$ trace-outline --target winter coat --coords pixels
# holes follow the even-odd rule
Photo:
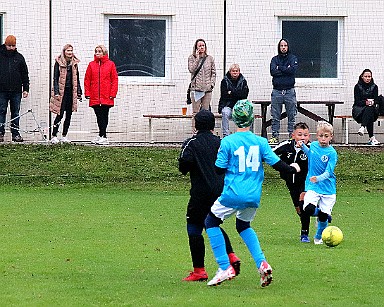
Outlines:
[[[109,60],[108,55],[104,55],[101,59],[94,57],[94,61],[90,62],[87,68],[85,76],[84,83],[85,97],[89,98],[89,107],[100,105],[114,106],[114,97],[115,99],[117,94],[118,88],[118,76],[117,72],[116,67],[113,61]]]
[[[216,77],[216,70],[214,60],[212,56],[208,55],[202,67],[197,75],[191,83],[191,90],[195,91],[210,92],[212,91],[215,85]],[[194,55],[190,55],[188,59],[188,68],[192,78],[199,65],[202,58],[197,57]]]
[[[29,78],[27,65],[23,56],[17,50],[13,51],[7,50],[5,44],[0,46],[0,92],[29,92]]]
[[[378,86],[374,82],[372,77],[370,84],[365,83],[360,77],[358,82],[354,88],[354,103],[352,109],[352,115],[356,122],[361,123],[363,111],[367,108],[374,108],[377,117],[379,113],[377,108],[378,104]],[[366,106],[366,99],[374,99],[374,106]],[[374,120],[378,119],[376,117]]]
[[[270,72],[272,79],[273,88],[277,90],[285,90],[289,89],[294,88],[295,82],[295,74],[297,70],[298,66],[298,61],[296,56],[290,53],[288,40],[284,39],[288,45],[288,53],[282,54],[280,48],[280,44],[281,40],[279,41],[278,48],[278,55],[274,56],[271,61],[270,66]]]
[[[226,75],[221,82],[221,96],[219,102],[218,111],[220,114],[224,107],[228,107],[232,109],[238,100],[245,99],[248,97],[249,89],[246,80],[240,72],[239,77],[235,80],[231,78],[229,71]],[[232,92],[229,94],[228,92]]]
[[[53,89],[52,87],[49,109],[52,112],[56,114],[60,114],[61,109],[62,105],[62,101],[65,91],[72,91],[72,111],[77,111],[77,98],[82,96],[82,91],[79,78],[78,66],[79,60],[75,57],[72,58],[71,62],[68,67],[67,60],[61,55],[56,58],[54,68]]]

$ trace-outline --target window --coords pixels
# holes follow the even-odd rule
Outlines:
[[[328,20],[282,20],[282,37],[286,38],[290,44],[290,50],[298,57],[299,67],[295,77],[300,78],[338,78],[339,64],[339,25],[340,21],[336,19]]]
[[[152,17],[143,17],[109,18],[109,57],[115,62],[119,76],[134,77],[137,79],[149,79],[153,80],[157,78],[163,79],[168,76],[169,64],[166,60],[170,58],[166,56],[167,52],[167,35],[168,21],[166,17]]]

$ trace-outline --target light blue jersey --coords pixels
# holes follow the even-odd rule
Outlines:
[[[336,177],[334,172],[337,162],[338,158],[336,150],[331,146],[325,147],[321,147],[318,141],[316,141],[311,143],[309,150],[307,148],[308,164],[308,173],[306,179],[305,187],[306,191],[310,190],[314,191],[319,194],[328,195],[336,194]],[[313,176],[318,177],[318,182],[313,183],[308,179]]]
[[[280,159],[272,150],[267,141],[267,139],[256,135],[250,131],[244,132],[237,132],[226,137],[222,140],[215,165],[226,170],[224,184],[224,188],[222,193],[218,200],[224,206],[237,209],[243,209],[249,207],[258,207],[260,202],[264,177],[264,171],[262,162],[272,165],[276,164]]]

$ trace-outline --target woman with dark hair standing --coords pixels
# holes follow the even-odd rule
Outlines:
[[[354,102],[352,110],[352,115],[356,122],[362,124],[358,131],[358,135],[363,136],[366,128],[369,136],[369,145],[377,145],[381,143],[375,139],[373,128],[374,124],[378,117],[378,111],[377,107],[378,99],[378,86],[374,82],[372,75],[372,71],[369,69],[364,69],[364,70],[359,77],[358,83],[354,86]]]
[[[205,41],[202,39],[197,39],[194,45],[192,54],[188,57],[188,68],[191,75],[191,96],[193,117],[192,122],[192,128],[195,133],[195,124],[194,117],[200,109],[204,109],[209,110],[212,95],[212,91],[215,85],[216,77],[216,71],[214,59],[213,57],[207,54],[207,49]]]
[[[109,109],[114,106],[114,100],[116,97],[118,89],[118,76],[115,64],[109,59],[106,47],[102,45],[98,45],[95,49],[94,60],[90,62],[87,68],[84,81],[85,94],[85,98],[89,99],[89,106],[93,108],[96,116],[99,129],[99,135],[92,143],[100,145],[108,145],[109,143],[106,133],[109,119]]]
[[[69,139],[66,137],[69,129],[72,113],[77,111],[77,100],[81,100],[82,91],[79,78],[78,65],[79,61],[73,53],[73,46],[67,43],[63,48],[61,53],[55,60],[53,76],[53,85],[49,108],[51,112],[57,115],[54,121],[51,143],[56,144],[60,142],[65,143],[70,143]],[[65,111],[66,115],[64,122],[62,134],[62,137],[59,141],[57,135],[61,121]]]

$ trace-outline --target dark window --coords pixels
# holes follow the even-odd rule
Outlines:
[[[166,32],[166,20],[136,19],[109,19],[109,57],[115,62],[119,76],[133,76],[156,77],[165,77]]]
[[[296,76],[298,78],[337,78],[338,66],[338,21],[292,21],[282,20],[282,35],[290,42],[290,50],[298,57],[299,67]]]

